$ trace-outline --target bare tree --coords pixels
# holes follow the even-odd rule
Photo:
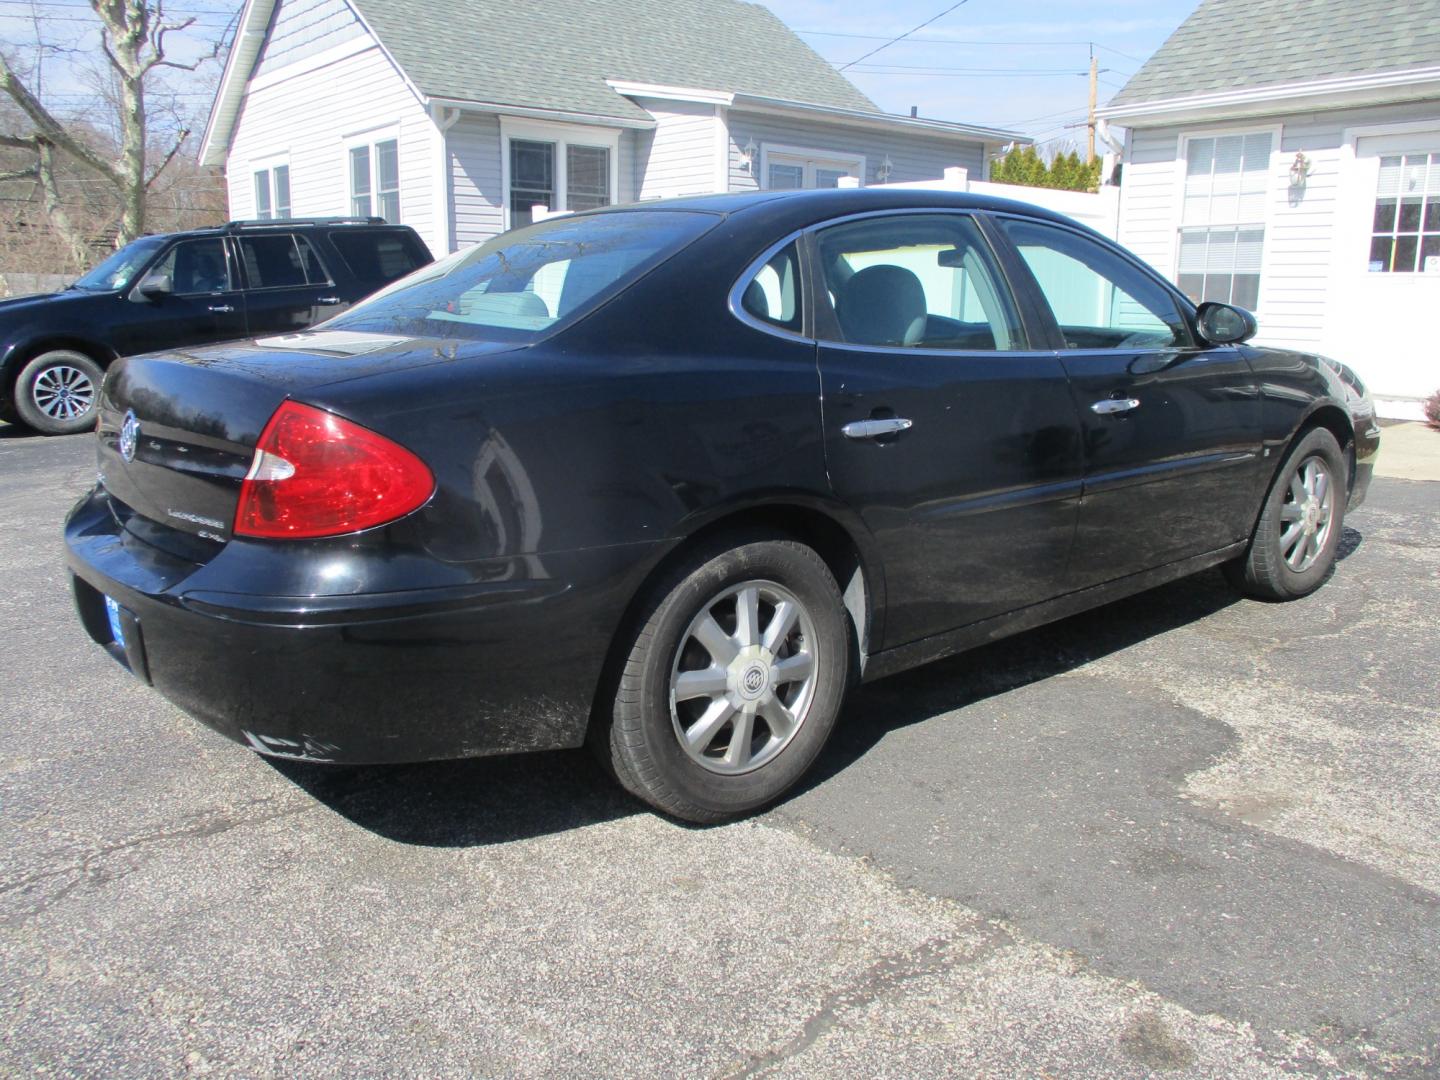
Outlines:
[[[186,64],[167,56],[167,36],[183,32],[195,23],[193,15],[174,22],[166,19],[162,0],[88,0],[99,22],[101,48],[114,88],[118,137],[113,147],[98,148],[84,125],[64,122],[45,106],[9,57],[0,50],[0,90],[16,104],[24,121],[15,132],[0,131],[0,146],[29,152],[29,164],[0,175],[0,181],[33,178],[39,185],[47,217],[65,240],[75,260],[86,264],[89,236],[68,212],[57,181],[57,155],[63,155],[96,174],[117,194],[119,208],[116,244],[124,244],[145,232],[147,196],[189,138],[189,126],[181,126],[165,147],[152,147],[146,88],[163,68],[190,71],[218,55],[222,41],[216,40],[209,52]]]

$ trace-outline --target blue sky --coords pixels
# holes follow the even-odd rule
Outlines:
[[[1100,65],[1099,101],[1103,104],[1194,9],[1196,0],[969,0],[965,4],[912,36],[846,70],[845,74],[885,111],[905,113],[916,104],[922,116],[1003,127],[1024,132],[1042,141],[1067,138],[1082,146],[1085,132],[1065,125],[1085,122],[1089,42],[1095,42]],[[825,58],[839,67],[945,10],[954,0],[899,0],[870,4],[824,0],[764,0],[764,4]]]

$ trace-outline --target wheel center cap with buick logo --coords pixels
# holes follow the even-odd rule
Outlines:
[[[124,461],[128,463],[133,461],[137,450],[140,425],[134,413],[132,409],[126,413],[120,432],[118,446],[119,451]]]

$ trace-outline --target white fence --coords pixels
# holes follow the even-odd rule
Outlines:
[[[1007,198],[1037,205],[1072,218],[1113,239],[1118,235],[1119,187],[1105,186],[1096,193],[1077,192],[970,180],[966,168],[946,168],[942,180],[870,185],[879,188],[910,189],[964,192]],[[856,178],[843,178],[842,186],[859,186]]]

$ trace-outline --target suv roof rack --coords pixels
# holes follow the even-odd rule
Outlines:
[[[227,233],[234,233],[251,229],[276,228],[287,228],[299,225],[347,225],[352,224],[375,225],[387,225],[386,219],[378,216],[359,217],[333,216],[327,217],[287,218],[279,219],[242,219],[229,221],[221,229]]]

